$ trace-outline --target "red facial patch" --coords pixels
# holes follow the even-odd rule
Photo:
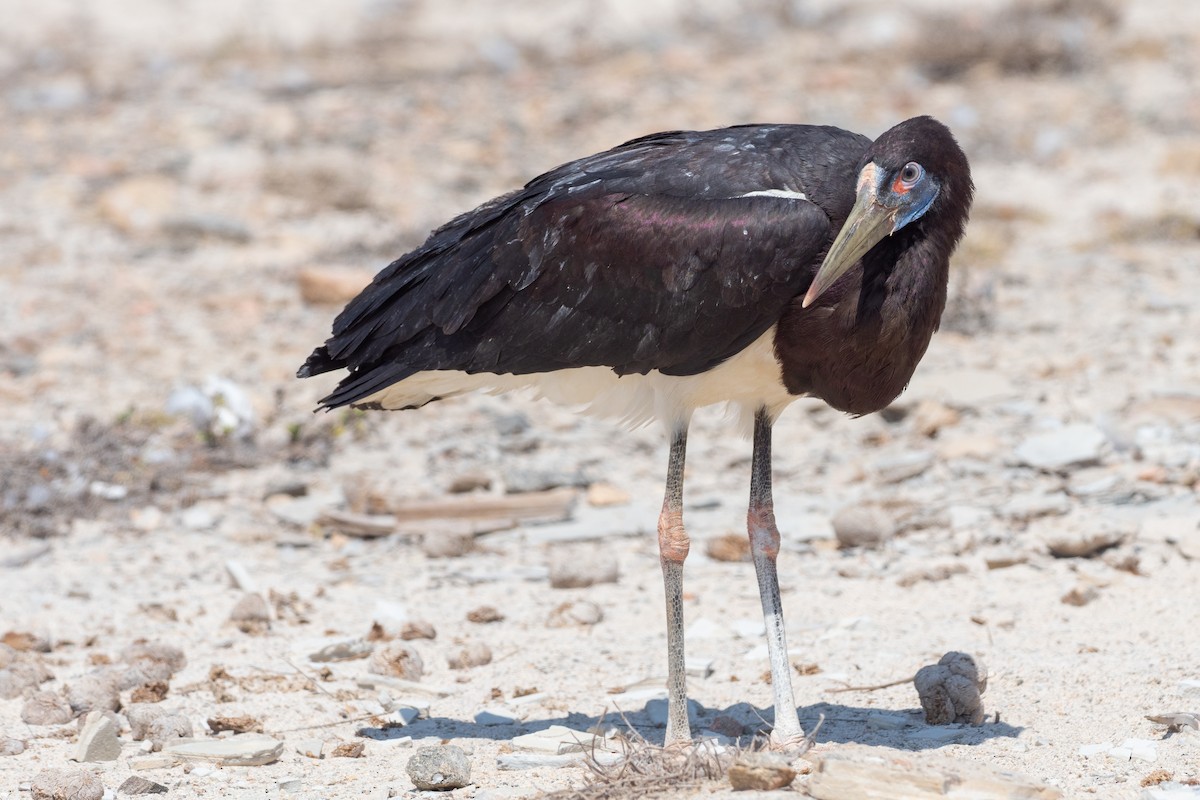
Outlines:
[[[891,189],[893,193],[901,195],[908,193],[911,187],[905,185],[902,179],[898,176],[893,183]]]

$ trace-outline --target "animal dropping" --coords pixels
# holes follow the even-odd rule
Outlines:
[[[776,744],[805,746],[793,698],[776,565],[780,542],[771,489],[772,427],[785,408],[800,397],[816,397],[838,410],[859,416],[884,409],[903,391],[923,356],[945,308],[950,255],[963,235],[974,191],[967,159],[947,128],[930,117],[915,117],[874,139],[832,127],[782,124],[652,134],[558,167],[436,229],[423,245],[393,261],[336,317],[331,337],[298,369],[299,378],[346,370],[321,407],[407,410],[476,390],[532,389],[539,396],[632,424],[658,420],[670,435],[666,489],[657,529],[665,592],[668,641],[668,743],[691,739],[686,707],[682,568],[690,546],[683,520],[683,480],[688,428],[694,409],[728,402],[753,432],[748,530],[766,627],[774,696]],[[601,580],[580,570],[595,560],[550,569],[553,586],[587,586]],[[880,479],[902,481],[926,470],[933,456],[922,452],[892,467]]]

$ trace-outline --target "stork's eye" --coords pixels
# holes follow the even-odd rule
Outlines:
[[[904,189],[910,189],[924,177],[924,170],[922,166],[915,162],[908,162],[901,170],[899,174],[899,182]]]

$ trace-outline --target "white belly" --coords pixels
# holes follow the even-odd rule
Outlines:
[[[537,396],[564,405],[579,407],[582,412],[617,419],[632,428],[657,419],[670,429],[686,423],[695,409],[718,403],[729,403],[749,423],[758,408],[765,406],[774,418],[795,396],[787,393],[773,349],[774,325],[750,345],[715,368],[693,376],[673,376],[655,372],[620,376],[607,367],[584,367],[524,375],[472,374],[447,370],[420,372],[363,399],[362,404],[378,404],[387,410],[417,407],[432,401],[475,390],[497,393],[532,388]]]

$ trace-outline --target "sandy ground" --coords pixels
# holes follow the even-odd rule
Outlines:
[[[194,770],[180,765],[134,770],[145,753],[124,729],[119,760],[86,765],[112,792],[134,771],[185,797],[383,797],[414,792],[404,767],[417,746],[448,740],[468,751],[474,784],[455,796],[501,799],[583,784],[582,767],[499,770],[514,736],[562,723],[582,731],[618,705],[645,738],[662,740],[639,694],[609,694],[666,672],[661,583],[652,534],[666,456],[661,431],[627,431],[519,396],[463,398],[395,415],[310,414],[331,381],[291,378],[338,308],[301,299],[299,274],[373,272],[447,218],[558,163],[654,130],[768,121],[830,122],[872,135],[917,112],[951,124],[972,160],[978,194],[968,237],[956,258],[948,315],[909,391],[886,414],[850,421],[816,404],[796,403],[776,428],[776,501],[786,541],[780,569],[802,723],[824,716],[817,752],[852,742],[943,754],[1029,775],[1073,797],[1140,798],[1143,780],[1200,780],[1200,735],[1168,732],[1145,715],[1200,710],[1200,216],[1193,200],[1200,169],[1200,9],[1193,1],[1106,2],[873,3],[540,3],[262,3],[250,19],[233,4],[123,2],[0,4],[0,401],[0,632],[54,674],[40,689],[61,693],[141,639],[173,644],[187,656],[161,705],[184,714],[202,737],[209,717],[251,715],[287,746],[270,766]],[[717,409],[698,418],[689,447],[688,522],[696,543],[685,576],[689,656],[711,660],[711,675],[689,679],[701,729],[723,714],[758,728],[771,703],[752,567],[707,555],[708,542],[741,530],[750,450]],[[494,494],[579,486],[570,521],[480,534],[467,554],[439,557],[434,524],[368,540],[321,519],[330,510],[389,514],[460,488]],[[887,724],[919,704],[913,686],[835,693],[904,678],[950,649],[975,653],[988,665],[987,725],[943,728]],[[0,798],[19,798],[42,769],[72,766],[76,725],[26,725],[22,691],[0,702],[0,736],[24,742],[23,753],[0,758]],[[317,665],[307,657],[322,646],[427,620],[437,637],[410,641],[425,665],[420,690],[371,678],[366,659]],[[197,399],[210,375],[228,380],[249,405],[241,433],[177,413],[180,399]],[[881,546],[838,548],[831,520],[855,504],[877,508]],[[562,561],[617,569],[616,583],[551,589],[547,569]],[[270,621],[240,629],[228,619],[247,591],[269,595]],[[468,643],[490,647],[491,664],[452,670],[447,660]],[[594,624],[548,625],[564,603],[602,613]],[[427,707],[427,719],[384,729],[406,701]],[[483,708],[511,711],[517,724],[478,725]],[[326,759],[297,754],[297,741],[326,739]],[[334,744],[364,742],[362,758],[332,757]],[[467,615],[486,605],[504,617],[485,625]],[[1107,750],[1140,739],[1137,759]]]

